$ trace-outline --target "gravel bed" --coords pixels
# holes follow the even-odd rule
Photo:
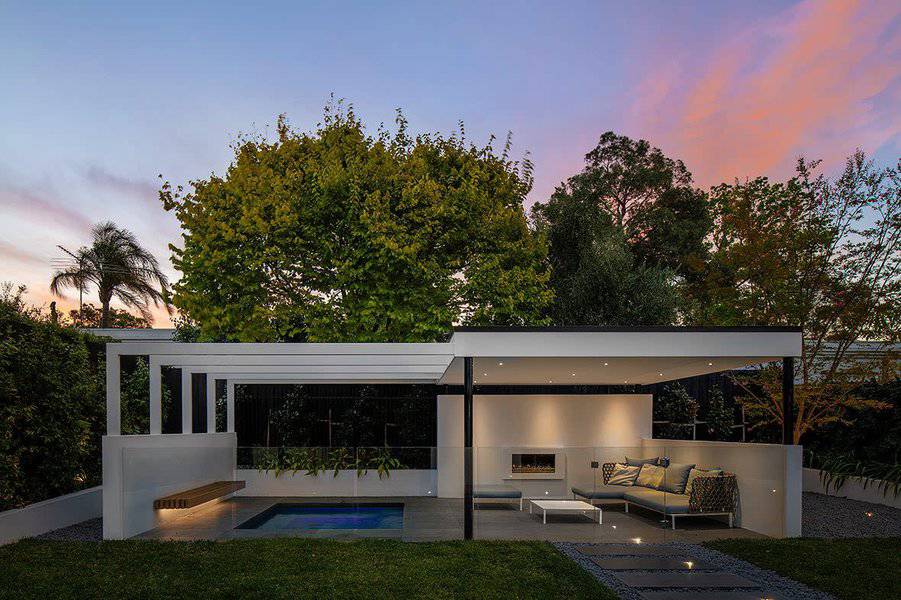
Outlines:
[[[775,597],[781,600],[835,600],[833,596],[813,589],[805,585],[726,554],[701,546],[684,542],[670,542],[654,545],[670,548],[676,553],[692,557],[709,564],[719,571],[735,574],[754,582],[770,597]],[[576,548],[593,544],[554,543],[557,548],[584,568],[602,583],[610,588],[623,600],[641,600],[641,596],[637,590],[623,584],[609,572],[601,568],[591,561],[589,556],[581,554]]]
[[[901,510],[888,506],[814,493],[804,492],[802,503],[802,532],[804,537],[831,538],[901,536]]]
[[[51,531],[35,537],[35,539],[57,541],[102,541],[102,518],[95,518],[63,528]]]
[[[586,546],[592,544],[581,544],[565,542],[559,542],[552,544],[565,555],[570,558],[585,569],[598,580],[613,591],[623,600],[642,600],[641,595],[633,588],[627,586],[609,572],[601,568],[591,560],[590,556],[581,553],[576,549],[581,546]]]

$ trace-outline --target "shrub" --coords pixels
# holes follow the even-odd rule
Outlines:
[[[26,308],[22,300],[23,287],[13,294],[8,284],[0,292],[0,510],[6,510],[99,484],[101,480],[100,441],[105,429],[105,365],[101,340],[73,329],[63,328],[43,318],[39,311]]]

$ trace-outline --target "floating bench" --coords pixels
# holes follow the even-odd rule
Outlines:
[[[209,501],[235,492],[246,487],[246,481],[220,481],[156,499],[153,504],[153,509],[184,509],[193,507]]]

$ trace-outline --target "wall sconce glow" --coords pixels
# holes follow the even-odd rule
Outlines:
[[[870,512],[867,512],[865,513],[867,517],[873,517],[874,513]]]
[[[708,362],[708,366],[713,366],[713,363],[712,362]]]
[[[772,489],[771,492],[775,494],[777,491],[776,489]]]
[[[502,366],[505,364],[502,362],[498,362],[498,366]]]
[[[615,525],[610,526],[614,529],[616,529],[617,526]]]
[[[639,536],[638,538],[633,538],[632,541],[636,544],[641,544],[642,540]]]
[[[575,373],[571,373],[571,376],[575,377],[573,376],[577,375]]]
[[[482,375],[487,377],[487,373],[482,373],[484,374]]]
[[[683,564],[685,564],[690,571],[693,567],[693,562],[691,561],[687,561]]]
[[[662,377],[663,375],[663,373],[661,372],[657,374]]]

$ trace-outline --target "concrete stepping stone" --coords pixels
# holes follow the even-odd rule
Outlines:
[[[592,556],[679,556],[679,551],[675,549],[663,546],[631,544],[599,544],[595,545],[578,547],[578,551],[583,554]]]
[[[752,581],[740,576],[725,572],[693,572],[683,573],[662,571],[660,572],[613,572],[612,574],[626,585],[636,588],[744,588],[759,589],[760,586]]]
[[[639,595],[646,600],[760,600],[764,598],[767,600],[782,600],[782,596],[776,596],[772,594],[758,591],[703,591],[695,590],[688,592],[683,591],[661,590],[655,591],[644,591]]]
[[[590,559],[601,568],[614,571],[637,570],[672,570],[685,571],[718,570],[718,568],[698,561],[689,557],[675,557],[647,556],[645,557],[598,557]],[[686,562],[691,561],[691,568]]]

